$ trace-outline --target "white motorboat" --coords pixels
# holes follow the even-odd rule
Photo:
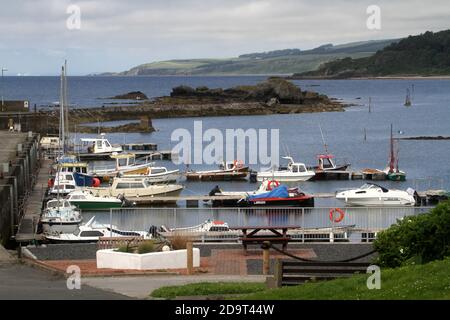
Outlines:
[[[122,148],[120,145],[116,146],[111,144],[105,137],[105,133],[101,133],[99,138],[81,138],[82,145],[88,144],[87,152],[82,152],[78,154],[80,160],[96,160],[107,159],[114,153],[118,153],[122,152]]]
[[[272,180],[276,180],[282,182],[299,182],[306,181],[312,178],[315,174],[315,172],[307,169],[306,165],[304,163],[294,162],[293,157],[283,157],[283,159],[289,160],[288,167],[280,169],[276,171],[266,171],[257,173],[257,181]]]
[[[407,191],[391,189],[391,190],[388,189],[375,184],[368,183],[357,189],[343,191],[336,194],[336,199],[343,201],[348,205],[359,206],[414,206],[416,202],[414,196],[414,190],[410,189]]]
[[[155,167],[151,166],[146,168],[146,173],[136,174],[126,172],[121,176],[131,178],[141,178],[143,177],[148,179],[152,183],[161,183],[176,182],[179,176],[179,170],[169,170],[165,167]]]
[[[41,218],[42,227],[44,232],[47,233],[62,232],[67,233],[74,232],[78,226],[82,221],[82,217],[80,211],[76,207],[72,205],[65,199],[54,199],[48,201],[45,209]]]
[[[123,206],[123,201],[117,197],[105,196],[101,197],[99,196],[95,196],[91,191],[85,190],[77,190],[68,194],[66,198],[70,203],[80,209],[85,210],[107,210],[113,208],[119,208]]]
[[[136,178],[121,177],[114,178],[111,186],[107,187],[97,187],[85,188],[90,191],[96,196],[104,197],[105,196],[110,196],[114,197],[123,196],[129,201],[135,202],[137,204],[141,204],[154,203],[153,197],[177,197],[183,189],[183,185],[173,184],[154,184],[148,179],[144,177]],[[176,200],[172,201],[176,203]]]
[[[216,220],[211,220],[209,219],[204,222],[200,224],[195,226],[175,228],[168,228],[162,224],[161,229],[162,232],[180,233],[189,232],[190,234],[193,232],[225,232],[230,231],[230,229],[227,222]]]
[[[45,234],[45,238],[50,241],[55,242],[67,242],[71,243],[88,242],[96,242],[102,237],[112,237],[116,238],[125,237],[141,237],[145,239],[150,239],[153,237],[150,233],[143,231],[127,231],[121,230],[114,226],[106,225],[99,225],[95,224],[95,217],[93,217],[84,225],[79,225],[73,233],[57,233]]]
[[[73,191],[80,189],[77,185],[73,173],[69,172],[57,172],[53,181],[51,181],[51,188],[49,192],[52,195],[59,195],[64,196]]]
[[[120,154],[114,154],[109,157],[115,160],[115,166],[97,167],[99,166],[94,167],[89,171],[89,175],[102,178],[108,178],[124,174],[143,174],[147,172],[149,167],[150,167],[155,163],[147,161],[136,162],[136,158],[135,154],[129,153],[122,153]]]

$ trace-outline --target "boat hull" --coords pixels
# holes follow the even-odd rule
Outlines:
[[[257,178],[257,182],[261,182],[265,180],[276,180],[280,182],[302,182],[310,180],[310,179],[316,174],[312,173],[301,175],[291,175],[273,174],[270,172],[266,172],[268,173],[258,173]]]
[[[381,207],[390,206],[394,207],[399,206],[414,206],[416,202],[408,199],[388,198],[369,198],[351,199],[349,198],[345,200],[346,199],[339,199],[338,197],[338,200],[344,201],[347,206],[375,206],[375,207],[379,206]]]
[[[92,201],[77,201],[72,200],[69,202],[82,210],[107,210],[111,208],[118,208],[122,207],[122,202],[102,201],[104,202]]]
[[[53,233],[74,233],[81,221],[62,222],[42,221],[41,221],[43,232],[46,233],[52,234]]]
[[[269,207],[314,207],[314,198],[310,196],[299,196],[301,197],[278,198],[264,198],[252,200],[244,199],[226,199],[222,200],[218,199],[212,202],[213,207],[256,207],[260,206]]]
[[[248,175],[249,171],[249,167],[243,167],[243,168],[232,170],[226,171],[228,170],[220,171],[210,171],[190,172],[186,173],[186,179],[193,181],[220,181],[235,180],[239,180],[246,179]]]

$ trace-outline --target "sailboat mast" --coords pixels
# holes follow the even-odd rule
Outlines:
[[[394,172],[394,167],[395,161],[393,139],[393,126],[391,123],[390,141],[390,159],[389,172]]]
[[[328,154],[328,146],[325,141],[322,129],[320,124],[319,123],[319,127],[321,134],[322,139],[326,154]]]
[[[64,93],[63,95],[64,89],[64,67],[62,67],[61,73],[60,94],[60,150],[64,156],[65,151],[65,132],[64,119],[65,115],[64,104]]]
[[[64,116],[65,130],[64,135],[65,133],[65,141],[67,145],[70,143],[69,128],[69,123],[68,119],[69,115],[69,108],[67,96],[67,60],[65,60],[64,69],[64,89],[63,93],[64,97],[64,103],[65,109]],[[65,146],[65,151],[67,151],[68,147],[69,146]]]

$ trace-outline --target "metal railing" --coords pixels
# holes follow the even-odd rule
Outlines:
[[[227,223],[230,228],[237,227],[262,227],[275,226],[280,227],[285,226],[298,227],[289,231],[293,241],[339,241],[362,242],[371,241],[375,238],[377,233],[387,228],[401,219],[410,216],[426,213],[434,207],[341,207],[343,218],[339,222],[340,214],[334,212],[330,217],[330,211],[337,208],[331,207],[318,207],[316,208],[122,208],[112,209],[108,212],[84,213],[86,220],[95,215],[98,223],[113,225],[121,230],[148,231],[153,225],[159,229],[163,225],[168,229],[185,228],[200,225],[206,221],[222,221]],[[237,241],[240,234],[236,231],[230,231],[200,232],[194,229],[188,230],[172,230],[172,233],[194,236],[200,241]]]

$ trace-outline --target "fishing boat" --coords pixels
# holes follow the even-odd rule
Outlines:
[[[375,184],[368,183],[359,188],[338,192],[335,197],[348,205],[355,206],[414,206],[416,202],[414,195],[414,190],[408,189],[407,191],[391,189],[391,190]]]
[[[179,170],[169,170],[165,167],[156,167],[150,166],[152,167],[147,167],[146,172],[141,174],[137,174],[126,172],[120,175],[124,177],[135,178],[143,178],[141,177],[147,178],[150,182],[155,183],[163,183],[176,182],[179,176]]]
[[[281,185],[277,180],[267,180],[262,182],[260,186],[257,190],[248,192],[223,192],[217,185],[208,195],[217,197],[212,202],[213,207],[242,206],[246,207],[251,206],[296,206],[309,207],[314,206],[314,196],[308,195],[297,188],[288,188],[287,186]],[[220,199],[220,197],[224,197],[224,199]]]
[[[89,175],[100,178],[107,181],[110,178],[118,175],[127,174],[135,175],[147,173],[148,172],[148,168],[152,166],[153,162],[146,161],[147,159],[143,162],[136,162],[136,158],[135,154],[129,153],[112,154],[110,157],[115,160],[115,166],[99,167],[94,167],[89,171]]]
[[[218,170],[200,171],[190,171],[186,172],[186,179],[189,180],[199,181],[200,180],[220,181],[229,180],[238,180],[245,179],[249,172],[249,167],[244,165],[242,161],[227,161],[220,165]]]
[[[398,144],[396,151],[394,151],[395,147],[394,144],[393,131],[393,127],[391,123],[390,144],[390,155],[389,164],[387,168],[383,171],[387,174],[387,179],[393,181],[405,181],[406,179],[406,173],[403,171],[399,170],[398,163],[398,151],[399,153]]]
[[[137,178],[115,177],[112,182],[112,185],[108,187],[91,187],[85,189],[92,192],[94,196],[101,197],[114,197],[123,196],[129,201],[135,202],[137,204],[142,204],[157,203],[153,198],[156,197],[178,197],[183,189],[183,185],[173,184],[153,184],[146,178]],[[177,202],[173,200],[165,202]]]
[[[346,171],[350,165],[349,163],[339,164],[337,165],[334,160],[335,156],[331,154],[319,154],[317,156],[318,162],[317,166],[310,167],[307,169],[313,170],[316,174],[309,180],[325,180],[327,177],[327,173],[334,172],[342,171]]]
[[[287,157],[283,157],[283,159],[287,159],[289,161],[288,166],[284,168],[280,168],[276,171],[266,171],[257,173],[257,181],[270,180],[276,180],[282,182],[300,182],[310,180],[315,174],[315,172],[307,169],[306,165],[303,163],[295,162],[292,157],[288,156]]]
[[[82,221],[82,217],[80,211],[68,201],[65,199],[54,199],[48,201],[42,215],[41,220],[40,219],[43,229],[45,233],[63,232],[69,233],[75,231],[77,227]]]
[[[49,188],[50,186],[49,194],[55,196],[59,195],[64,196],[76,190],[81,188],[78,186],[74,177],[74,173],[66,172],[57,172],[54,179],[49,179]]]
[[[101,196],[95,196],[91,191],[85,190],[77,190],[68,194],[66,198],[68,202],[69,201],[71,205],[75,206],[80,209],[85,210],[104,210],[112,208],[119,208],[123,206],[123,200],[116,197],[108,196],[99,197]]]
[[[121,230],[114,226],[105,225],[99,224],[95,224],[95,217],[92,217],[85,225],[81,225],[76,228],[72,233],[49,233],[45,234],[45,237],[48,241],[62,243],[73,243],[96,242],[102,237],[112,237],[116,238],[131,237],[139,237],[145,239],[150,239],[153,237],[150,233],[143,231],[127,231]]]
[[[101,133],[99,138],[81,138],[82,145],[88,144],[87,152],[78,153],[79,160],[108,160],[113,153],[119,153],[123,151],[121,146],[112,145],[107,139],[104,133]]]
[[[411,104],[411,100],[410,91],[408,87],[406,90],[406,96],[404,106],[411,106],[412,102]]]

